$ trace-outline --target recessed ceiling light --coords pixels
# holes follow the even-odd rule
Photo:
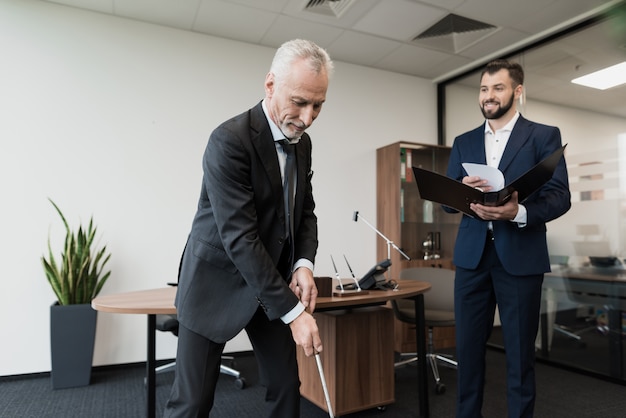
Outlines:
[[[626,83],[626,61],[603,69],[572,80],[571,82],[577,84],[601,90],[605,90],[622,84]]]

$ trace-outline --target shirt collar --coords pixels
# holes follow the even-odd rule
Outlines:
[[[506,131],[511,132],[515,124],[519,118],[520,114],[517,110],[514,115],[510,121],[502,128],[501,127],[500,131]],[[488,133],[495,134],[492,130],[488,122],[488,120],[486,120],[484,126],[484,131],[486,135]]]
[[[268,110],[266,106],[265,99],[262,102],[262,108],[269,125],[273,138],[274,142],[279,142],[286,138],[280,129],[274,122],[269,115]],[[295,144],[299,142],[300,138],[288,141],[292,144]]]

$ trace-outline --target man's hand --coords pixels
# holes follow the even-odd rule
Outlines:
[[[487,186],[488,182],[489,181],[481,178],[482,177],[476,176],[466,176],[462,178],[462,183],[474,188],[476,188],[483,192],[486,192],[491,191],[492,187],[491,186]]]
[[[309,357],[317,353],[322,352],[323,348],[316,322],[312,315],[305,311],[289,324],[295,343],[303,348],[305,355]]]
[[[470,209],[479,217],[484,220],[490,221],[495,220],[513,220],[517,214],[518,210],[518,191],[512,193],[511,198],[503,206],[486,206],[475,203],[470,203]]]
[[[313,276],[313,272],[307,267],[300,267],[294,272],[293,272],[291,281],[289,285],[290,288],[298,298],[304,306],[310,313],[314,312],[318,293]]]

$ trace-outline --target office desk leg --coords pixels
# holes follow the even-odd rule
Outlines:
[[[424,313],[424,297],[422,293],[413,298],[414,300],[416,324],[416,335],[417,355],[418,359],[417,363],[418,383],[419,411],[419,416],[423,418],[429,418],[429,401],[428,392],[427,371],[426,348],[425,318]]]
[[[147,349],[146,376],[147,382],[147,394],[146,398],[147,400],[146,409],[148,418],[155,418],[156,389],[155,386],[156,374],[155,370],[156,366],[156,359],[155,361],[156,354],[155,350],[156,342],[156,315],[150,313],[148,316]]]

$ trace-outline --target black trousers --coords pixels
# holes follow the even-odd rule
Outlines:
[[[266,387],[267,418],[291,418],[298,417],[300,412],[300,383],[298,375],[295,346],[289,327],[279,320],[269,321],[260,307],[245,328],[251,342],[259,368],[260,383]],[[164,415],[165,418],[175,418],[208,417],[214,403],[215,390],[220,371],[221,357],[225,345],[213,342],[196,333],[187,329],[181,325],[179,331],[177,356],[174,382]]]

